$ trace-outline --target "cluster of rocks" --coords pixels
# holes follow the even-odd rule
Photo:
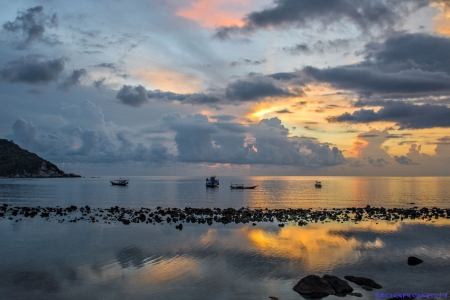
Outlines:
[[[300,280],[292,289],[306,298],[319,298],[331,295],[343,296],[350,295],[362,297],[361,293],[353,292],[353,289],[347,281],[343,280],[336,276],[330,275],[324,275],[322,278],[316,275],[308,275]],[[344,278],[358,285],[366,290],[379,289],[383,287],[371,279],[363,277],[348,276],[344,276]]]
[[[300,226],[304,226],[310,223],[340,222],[338,223],[351,222],[357,223],[368,220],[379,220],[400,221],[408,219],[412,220],[416,219],[435,222],[439,218],[450,219],[450,209],[430,208],[423,208],[419,209],[416,207],[407,209],[399,208],[388,209],[384,208],[373,208],[369,206],[364,208],[326,209],[321,210],[305,209],[251,209],[243,207],[239,209],[229,208],[224,209],[218,208],[195,208],[187,207],[183,209],[177,208],[165,208],[159,207],[155,209],[145,208],[135,209],[116,206],[108,208],[92,208],[88,206],[78,207],[73,205],[66,208],[58,207],[20,207],[3,204],[0,208],[0,218],[7,218],[11,220],[20,221],[17,217],[32,217],[39,216],[48,220],[55,218],[60,222],[68,221],[73,222],[82,221],[112,223],[110,222],[118,222],[128,225],[132,223],[169,223],[195,223],[212,225],[214,222],[226,224],[231,223],[251,223],[256,226],[258,222],[278,222],[279,226],[283,227],[285,223],[295,223]],[[183,226],[177,226],[180,231]]]

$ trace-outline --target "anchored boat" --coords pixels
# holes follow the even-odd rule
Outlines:
[[[232,189],[254,189],[259,185],[253,186],[246,186],[243,184],[231,184],[230,187]]]
[[[129,181],[130,180],[124,180],[121,179],[117,180],[112,180],[110,181],[112,185],[127,186]]]
[[[322,185],[320,181],[316,181],[315,186],[317,188],[322,188]]]
[[[219,180],[215,178],[217,177],[215,176],[211,176],[210,178],[206,178],[206,187],[218,187],[219,185]]]

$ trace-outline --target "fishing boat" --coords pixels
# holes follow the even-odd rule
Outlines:
[[[218,187],[219,185],[219,180],[215,178],[217,177],[215,176],[211,176],[210,178],[206,178],[206,187]]]
[[[322,183],[320,181],[316,181],[315,183],[315,187],[317,188],[321,188],[322,187]]]
[[[246,186],[243,184],[231,184],[230,187],[232,189],[254,189],[259,185],[253,186]]]
[[[112,180],[110,181],[112,185],[125,186],[129,185],[128,184],[129,180],[121,179],[117,180]]]

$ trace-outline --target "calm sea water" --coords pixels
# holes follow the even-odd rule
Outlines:
[[[109,181],[117,178],[105,177],[94,178],[40,179],[0,179],[0,202],[18,205],[50,206],[87,205],[98,207],[122,206],[131,207],[203,207],[238,208],[242,207],[259,208],[325,208],[362,207],[367,205],[389,207],[410,207],[409,203],[413,202],[416,206],[437,207],[445,208],[450,206],[450,177],[325,177],[321,178],[311,177],[220,177],[220,188],[205,188],[205,177],[128,177],[130,183],[127,187],[111,186]],[[229,187],[231,183],[259,186],[254,190],[231,190]],[[314,183],[318,178],[323,184],[323,189],[315,188]]]
[[[339,223],[334,222],[316,223],[301,227],[291,224],[281,228],[275,223],[211,225],[185,223],[182,231],[176,230],[174,224],[133,224],[129,225],[96,223],[60,223],[39,218],[27,218],[17,222],[0,217],[0,299],[244,299],[304,299],[291,289],[303,276],[331,274],[342,278],[346,275],[361,276],[372,278],[383,286],[382,290],[367,291],[352,283],[354,290],[363,294],[363,299],[378,299],[375,293],[445,293],[450,291],[450,221],[443,219],[427,222],[423,221]],[[204,185],[205,178],[171,177],[132,177],[128,187],[110,186],[108,177],[71,179],[0,179],[0,202],[18,206],[67,206],[72,205],[105,208],[117,205],[133,208],[148,207],[179,207],[322,208],[360,207],[365,206],[404,207],[419,206],[449,208],[450,177],[321,177],[220,177],[221,187],[207,190]],[[231,190],[228,185],[232,182],[259,186],[254,190]],[[405,261],[409,255],[420,257],[425,262],[412,268]],[[323,189],[314,188],[315,179],[323,181]],[[327,299],[342,299],[330,295]]]

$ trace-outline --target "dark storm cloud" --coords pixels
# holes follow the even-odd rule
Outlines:
[[[234,61],[230,63],[230,66],[233,67],[241,65],[260,65],[266,62],[266,60],[265,59],[259,60],[242,59],[238,61]]]
[[[64,69],[65,59],[63,58],[47,60],[44,60],[44,57],[35,55],[29,55],[20,59],[9,61],[0,71],[1,79],[10,82],[19,82],[33,84],[38,84],[47,83],[57,80],[60,74]]]
[[[104,83],[106,79],[107,78],[103,77],[99,79],[94,81],[93,83],[94,85],[97,89],[101,89],[104,85]]]
[[[450,75],[450,58],[448,54],[450,51],[450,40],[448,37],[423,34],[405,34],[392,37],[381,43],[370,43],[366,45],[363,54],[365,54],[365,61],[361,64],[364,66],[375,66],[384,72],[397,72],[405,70],[419,69],[428,72],[444,72]]]
[[[292,113],[294,112],[287,110],[289,109],[284,109],[282,110],[276,111],[276,113],[284,114],[287,113]]]
[[[412,160],[405,156],[394,156],[394,160],[398,163],[404,165],[413,165],[418,163],[414,163]]]
[[[374,93],[383,94],[403,95],[424,94],[432,93],[439,94],[445,93],[450,91],[450,75],[442,72],[430,72],[417,69],[405,70],[394,73],[386,73],[374,68],[364,67],[345,66],[326,69],[319,69],[312,67],[308,67],[304,68],[304,72],[318,81],[330,83],[336,88],[343,89],[352,90],[358,93],[370,95]]]
[[[36,6],[36,7],[27,9],[26,11],[20,11],[16,14],[19,14],[13,22],[7,22],[2,25],[4,30],[13,33],[17,33],[24,37],[24,43],[29,43],[35,40],[43,41],[50,43],[55,43],[59,42],[56,39],[44,36],[46,28],[56,27],[58,24],[58,19],[56,13],[52,15],[45,14],[43,11],[45,9],[41,6]]]
[[[323,41],[319,40],[311,46],[304,43],[293,45],[295,46],[281,48],[281,50],[286,52],[292,55],[311,54],[316,53],[324,53],[329,51],[333,51],[335,52],[343,50],[348,49],[350,45],[350,40],[346,39],[334,39],[336,40]]]
[[[115,64],[111,63],[102,63],[100,64],[94,65],[94,67],[107,68],[116,70],[114,69],[116,69]]]
[[[312,51],[308,45],[304,44],[296,44],[295,46],[289,47],[283,47],[282,50],[289,53],[293,55],[308,54],[312,53]]]
[[[388,96],[392,98],[421,97],[445,95],[450,91],[450,56],[446,53],[450,53],[450,38],[423,34],[404,34],[389,38],[384,43],[371,43],[366,46],[364,51],[365,57],[363,61],[357,64],[324,69],[320,69],[308,66],[303,69],[304,74],[319,82],[329,83],[336,88],[351,90],[363,96],[355,105],[360,106],[369,105],[368,101],[375,105],[378,100],[380,105],[385,99],[379,97],[374,99],[366,99],[366,97],[375,95]]]
[[[425,0],[407,0],[394,1],[372,0],[336,0],[332,1],[324,0],[307,1],[291,0],[274,0],[273,6],[248,14],[244,19],[245,25],[241,27],[234,26],[228,27],[221,27],[216,30],[215,37],[223,40],[236,35],[246,35],[257,29],[276,28],[282,28],[287,26],[302,27],[309,27],[314,24],[319,24],[326,27],[345,21],[351,22],[363,32],[370,32],[373,27],[381,29],[387,29],[391,28],[403,20],[405,16],[424,6],[428,5],[429,1]]]
[[[116,97],[118,99],[124,104],[136,107],[139,107],[148,102],[149,100],[146,89],[142,86],[141,85],[133,87],[128,85],[123,85],[122,87],[117,94]]]
[[[236,80],[228,84],[224,89],[209,93],[195,93],[181,94],[168,91],[155,90],[151,91],[146,91],[144,87],[140,86],[138,91],[138,87],[125,86],[118,92],[117,97],[122,103],[134,106],[139,106],[147,102],[151,99],[170,101],[177,101],[183,104],[203,105],[208,105],[214,108],[219,109],[218,105],[223,104],[238,104],[241,102],[257,102],[269,98],[281,98],[295,96],[300,96],[305,95],[300,88],[296,87],[289,90],[288,87],[289,82],[275,79],[272,77],[259,74],[250,74],[245,78]],[[290,78],[283,75],[282,77]]]
[[[219,121],[226,121],[228,122],[233,120],[237,118],[236,117],[231,115],[216,115],[214,116],[210,116],[210,118],[215,119]]]
[[[296,95],[287,90],[284,86],[277,84],[277,82],[268,77],[262,76],[256,76],[254,77],[249,77],[245,79],[240,79],[228,84],[225,90],[225,97],[231,100],[252,101],[257,101],[267,97],[288,97]]]
[[[215,104],[220,102],[221,98],[217,96],[209,94],[199,93],[186,94],[182,94],[170,92],[166,92],[159,90],[152,91],[148,91],[147,96],[150,99],[162,99],[170,101],[178,101],[182,103],[191,104]]]
[[[333,116],[326,118],[330,122],[360,123],[383,122],[394,122],[402,129],[408,128],[411,129],[415,129],[439,127],[450,127],[450,108],[445,106],[424,104],[425,105],[417,105],[409,103],[396,102],[382,108],[376,112],[371,109],[367,110],[363,109],[356,111],[351,114],[347,112],[338,116]]]
[[[61,88],[65,90],[69,90],[72,86],[76,86],[80,84],[80,78],[84,76],[86,76],[87,73],[85,69],[79,69],[77,70],[73,70],[71,74],[66,78],[60,86],[60,88]]]
[[[299,75],[294,73],[284,72],[280,72],[282,73],[276,73],[268,75],[268,77],[278,80],[284,81],[282,80],[284,80],[288,81],[299,77]]]

